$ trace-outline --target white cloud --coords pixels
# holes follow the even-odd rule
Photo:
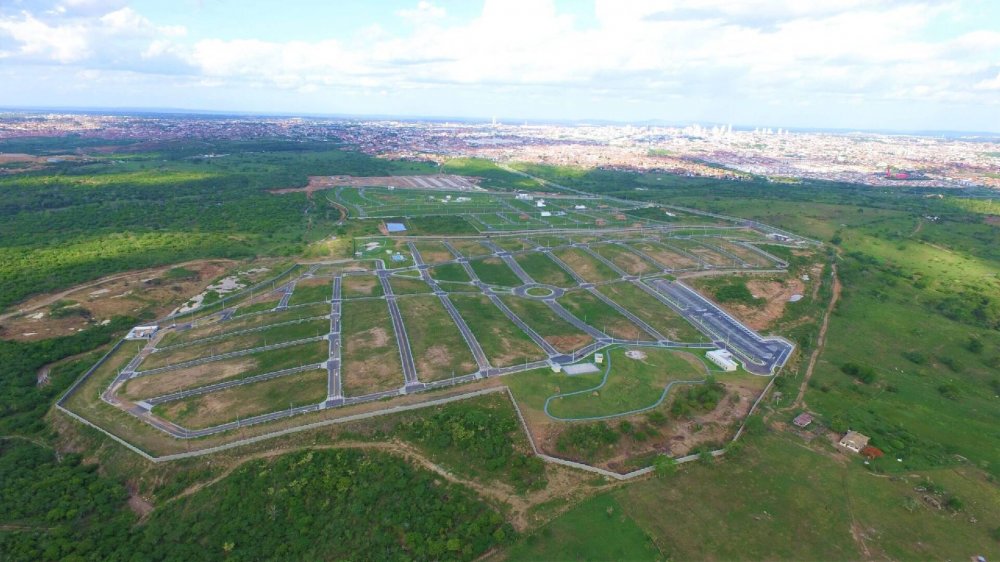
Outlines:
[[[406,20],[415,25],[425,25],[441,19],[445,17],[447,12],[444,8],[435,5],[425,0],[421,0],[417,4],[415,8],[397,10],[396,15]]]

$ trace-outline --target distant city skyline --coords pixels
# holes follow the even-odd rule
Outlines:
[[[917,132],[932,131],[1000,133],[1000,4],[986,0],[847,0],[835,3],[762,1],[534,0],[437,1],[396,0],[360,3],[181,0],[174,2],[107,0],[10,0],[0,7],[0,107],[202,111],[287,115],[390,116],[404,118],[459,118],[503,121],[733,124],[739,127]]]

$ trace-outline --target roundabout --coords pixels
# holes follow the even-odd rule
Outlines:
[[[514,289],[513,292],[516,296],[541,300],[548,299],[559,298],[564,294],[564,290],[560,288],[548,285],[540,284],[526,284]]]

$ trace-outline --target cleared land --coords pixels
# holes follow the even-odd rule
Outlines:
[[[488,284],[511,287],[522,285],[523,283],[513,271],[499,258],[494,257],[480,260],[474,260],[469,263],[481,281]]]
[[[553,254],[564,262],[587,282],[594,283],[598,283],[612,280],[620,278],[620,275],[606,265],[584,251],[577,248],[554,250]]]
[[[428,271],[433,279],[440,282],[469,282],[472,280],[461,264],[445,264],[429,268]]]
[[[652,340],[653,336],[647,333],[631,322],[612,307],[585,290],[576,290],[567,293],[557,301],[578,318],[591,325],[616,338],[628,340]]]
[[[384,295],[383,290],[377,276],[373,275],[353,275],[342,278],[342,298],[375,297]]]
[[[630,282],[622,281],[601,286],[597,289],[603,294],[647,323],[662,334],[674,341],[681,342],[696,342],[709,341],[706,337],[683,318],[661,302]]]
[[[472,258],[491,255],[492,251],[476,240],[466,239],[452,239],[447,242],[466,258]]]
[[[416,241],[414,244],[425,263],[431,264],[450,261],[456,258],[440,241]]]
[[[154,408],[154,413],[190,429],[199,429],[233,421],[238,419],[282,410],[288,408],[321,402],[327,397],[327,373],[324,368],[247,385],[243,385],[215,392],[164,404]]]
[[[593,249],[603,257],[614,263],[621,269],[631,275],[642,275],[659,271],[659,269],[655,267],[649,262],[640,256],[617,244],[603,244],[594,246]]]
[[[593,339],[587,334],[581,331],[557,315],[551,308],[541,301],[510,296],[502,297],[503,302],[519,317],[529,326],[541,335],[548,343],[561,352],[570,353],[591,343]]]
[[[151,353],[140,366],[138,370],[146,370],[239,350],[249,349],[289,341],[307,338],[325,334],[329,331],[329,322],[325,319],[317,319],[288,324],[280,325],[262,330],[184,346]]]
[[[547,254],[540,252],[525,253],[514,257],[517,262],[533,280],[539,283],[565,288],[576,286],[576,281],[561,267],[552,260]]]
[[[638,242],[640,243],[629,244],[629,246],[639,250],[662,265],[663,267],[671,269],[694,269],[699,268],[700,264],[696,261],[659,243],[653,242]]]
[[[332,295],[332,279],[328,278],[312,278],[300,280],[296,283],[294,291],[288,303],[291,306],[302,304],[322,302],[329,301]]]
[[[483,295],[455,295],[450,298],[479,341],[492,366],[503,367],[545,358],[545,353],[522,331],[515,325],[495,306]]]
[[[343,347],[342,358],[343,362],[342,373],[344,396],[357,396],[402,387],[404,381],[399,352],[386,303],[380,300],[346,301],[342,309],[343,327],[342,333]]]
[[[232,332],[261,327],[311,317],[328,315],[330,311],[329,305],[322,303],[313,305],[293,308],[276,312],[243,317],[226,321],[211,321],[199,324],[190,329],[181,331],[170,331],[159,342],[160,347],[193,341],[204,338],[217,336]]]
[[[419,379],[425,382],[448,378],[454,375],[463,375],[477,370],[477,364],[459,330],[437,297],[433,296],[418,296],[399,300],[398,303],[406,325]]]
[[[395,295],[402,295],[431,293],[431,289],[429,285],[418,278],[408,278],[397,276],[390,276],[389,280],[392,290]]]
[[[131,399],[148,398],[228,380],[241,379],[256,375],[324,361],[328,356],[328,344],[323,340],[293,346],[220,361],[215,361],[187,368],[151,375],[138,377],[127,381],[121,390],[122,395]]]

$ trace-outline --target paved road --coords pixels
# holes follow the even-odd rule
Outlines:
[[[405,326],[389,280],[391,272],[385,269],[380,259],[376,264],[376,273],[383,289],[388,306],[401,359],[406,389],[420,389],[421,384],[418,379],[415,364]]]
[[[274,310],[283,310],[287,308],[289,300],[293,294],[296,282],[293,280],[282,286],[282,289],[285,291],[281,298],[278,305],[276,306]]]
[[[329,358],[327,363],[328,377],[328,401],[342,399],[341,358],[341,318],[342,296],[342,276],[338,274],[333,280],[332,291],[329,340]]]
[[[738,321],[713,303],[681,282],[655,279],[648,282],[654,289],[666,297],[666,302],[699,329],[714,339],[717,346],[728,348],[743,364],[745,369],[755,374],[767,375],[775,373],[787,360],[794,347],[790,342],[777,338],[764,338]]]

